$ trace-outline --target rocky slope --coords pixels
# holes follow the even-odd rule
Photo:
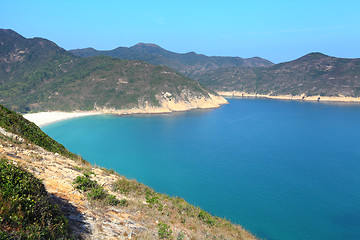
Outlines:
[[[42,181],[53,202],[57,204],[68,219],[72,235],[77,239],[202,239],[255,239],[253,236],[240,227],[220,218],[215,217],[204,211],[187,203],[182,199],[159,194],[147,187],[133,180],[128,180],[111,170],[92,166],[84,160],[78,157],[68,158],[56,152],[50,152],[34,144],[22,135],[20,136],[0,127],[0,158],[5,159],[27,170]],[[13,112],[1,111],[0,115],[11,115],[10,119],[16,118],[21,119],[16,123],[2,123],[3,127],[10,129],[10,125],[16,127],[18,133],[22,133],[22,126],[34,125]],[[32,134],[39,134],[40,129],[33,127]],[[0,232],[9,230],[5,226]]]
[[[72,55],[52,42],[42,38],[27,39],[11,30],[0,29],[0,103],[19,112],[55,110],[71,111],[78,110],[88,111],[93,110],[104,110],[108,111],[121,110],[143,112],[166,112],[199,108],[217,107],[221,104],[226,104],[226,100],[215,93],[204,88],[198,83],[167,67],[154,65],[140,61],[126,61],[102,56],[83,59]]]
[[[347,59],[331,57],[320,53],[311,53],[293,61],[279,64],[266,68],[229,68],[212,70],[198,77],[198,81],[216,91],[229,92],[237,92],[251,94],[258,94],[274,96],[279,96],[283,95],[303,97],[315,96],[324,97],[351,97],[355,98],[360,97],[360,59]]]
[[[257,57],[249,58],[231,57],[209,56],[192,52],[181,54],[166,50],[154,44],[139,43],[131,47],[121,47],[107,51],[99,51],[92,48],[70,50],[70,52],[77,56],[83,57],[87,57],[103,55],[109,56],[121,59],[134,60],[142,60],[157,65],[164,65],[176,70],[183,74],[193,78],[197,75],[213,69],[235,67],[265,67],[273,65],[270,61]]]

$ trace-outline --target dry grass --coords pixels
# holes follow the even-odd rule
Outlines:
[[[172,231],[172,236],[176,239],[254,239],[254,237],[238,225],[233,224],[229,221],[218,217],[213,216],[203,210],[188,203],[184,199],[177,197],[170,197],[167,195],[158,193],[146,186],[134,180],[129,180],[124,177],[118,177],[118,180],[113,183],[113,188],[114,194],[119,193],[130,200],[127,209],[133,212],[141,212],[143,216],[141,220],[148,229],[156,229],[159,222],[169,225]],[[145,234],[143,237],[149,237],[154,236]]]

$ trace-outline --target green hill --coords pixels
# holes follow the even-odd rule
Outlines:
[[[308,96],[313,96],[317,95],[324,96],[337,96],[360,97],[360,59],[348,59],[331,57],[320,53],[311,53],[296,60],[275,65],[265,68],[225,68],[213,70],[199,76],[197,80],[203,84],[217,91],[237,91],[251,93],[279,95],[299,95],[304,94]]]
[[[142,60],[157,65],[164,65],[176,70],[187,76],[192,77],[210,70],[219,68],[240,67],[265,67],[273,65],[270,61],[257,57],[250,58],[230,57],[208,56],[201,54],[197,54],[193,52],[182,54],[177,53],[166,50],[154,44],[139,43],[131,47],[121,47],[107,51],[100,51],[90,48],[71,50],[69,51],[77,56],[84,57],[88,57],[102,55],[110,56],[115,58],[131,60]]]
[[[11,133],[16,134],[26,139],[32,143],[52,152],[61,154],[72,159],[76,159],[78,156],[70,152],[62,145],[58,143],[47,135],[37,126],[33,123],[24,118],[20,115],[13,111],[12,111],[1,105],[0,106],[0,127]]]
[[[18,114],[0,105],[0,127],[10,133],[20,136],[22,139],[17,138],[13,139],[0,132],[1,153],[0,160],[0,239],[73,239],[69,231],[68,221],[60,210],[58,206],[54,204],[50,196],[47,192],[42,182],[17,164],[15,165],[7,159],[10,154],[4,154],[4,145],[16,146],[16,151],[22,151],[31,149],[30,144],[34,144],[54,153],[59,153],[64,156],[74,159],[78,159],[76,155],[70,152],[63,146],[45,134],[41,129]],[[9,156],[18,154],[14,153]]]
[[[157,66],[141,61],[128,61],[102,56],[87,58],[80,58],[73,55],[48,40],[39,38],[27,39],[12,31],[1,29],[0,34],[0,83],[0,103],[18,112],[53,110],[71,111],[76,110],[111,109],[123,109],[153,107],[162,107],[170,103],[189,103],[193,109],[202,105],[191,104],[199,99],[206,101],[214,102],[213,96],[218,94],[207,90],[198,83],[165,66]],[[213,103],[214,107],[219,105]]]

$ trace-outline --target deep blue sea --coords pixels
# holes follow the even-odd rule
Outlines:
[[[194,111],[167,115],[140,116],[129,116],[123,117],[107,115],[92,116],[58,122],[41,128],[48,134],[74,152],[79,154],[89,161],[100,166],[113,169],[129,178],[134,178],[160,192],[180,197],[218,216],[226,218],[243,226],[258,237],[266,239],[360,239],[360,105],[315,103],[258,99],[229,99],[229,104],[218,109]]]

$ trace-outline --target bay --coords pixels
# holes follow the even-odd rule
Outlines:
[[[258,237],[268,239],[360,239],[360,105],[344,104],[332,104],[256,99],[229,99],[229,104],[218,109],[193,111],[166,115],[152,115],[124,116],[100,115],[62,121],[41,128],[49,135],[73,152],[79,154],[92,163],[115,170],[129,178],[134,178],[160,192],[184,198],[189,202],[218,216],[226,218],[243,226]]]

